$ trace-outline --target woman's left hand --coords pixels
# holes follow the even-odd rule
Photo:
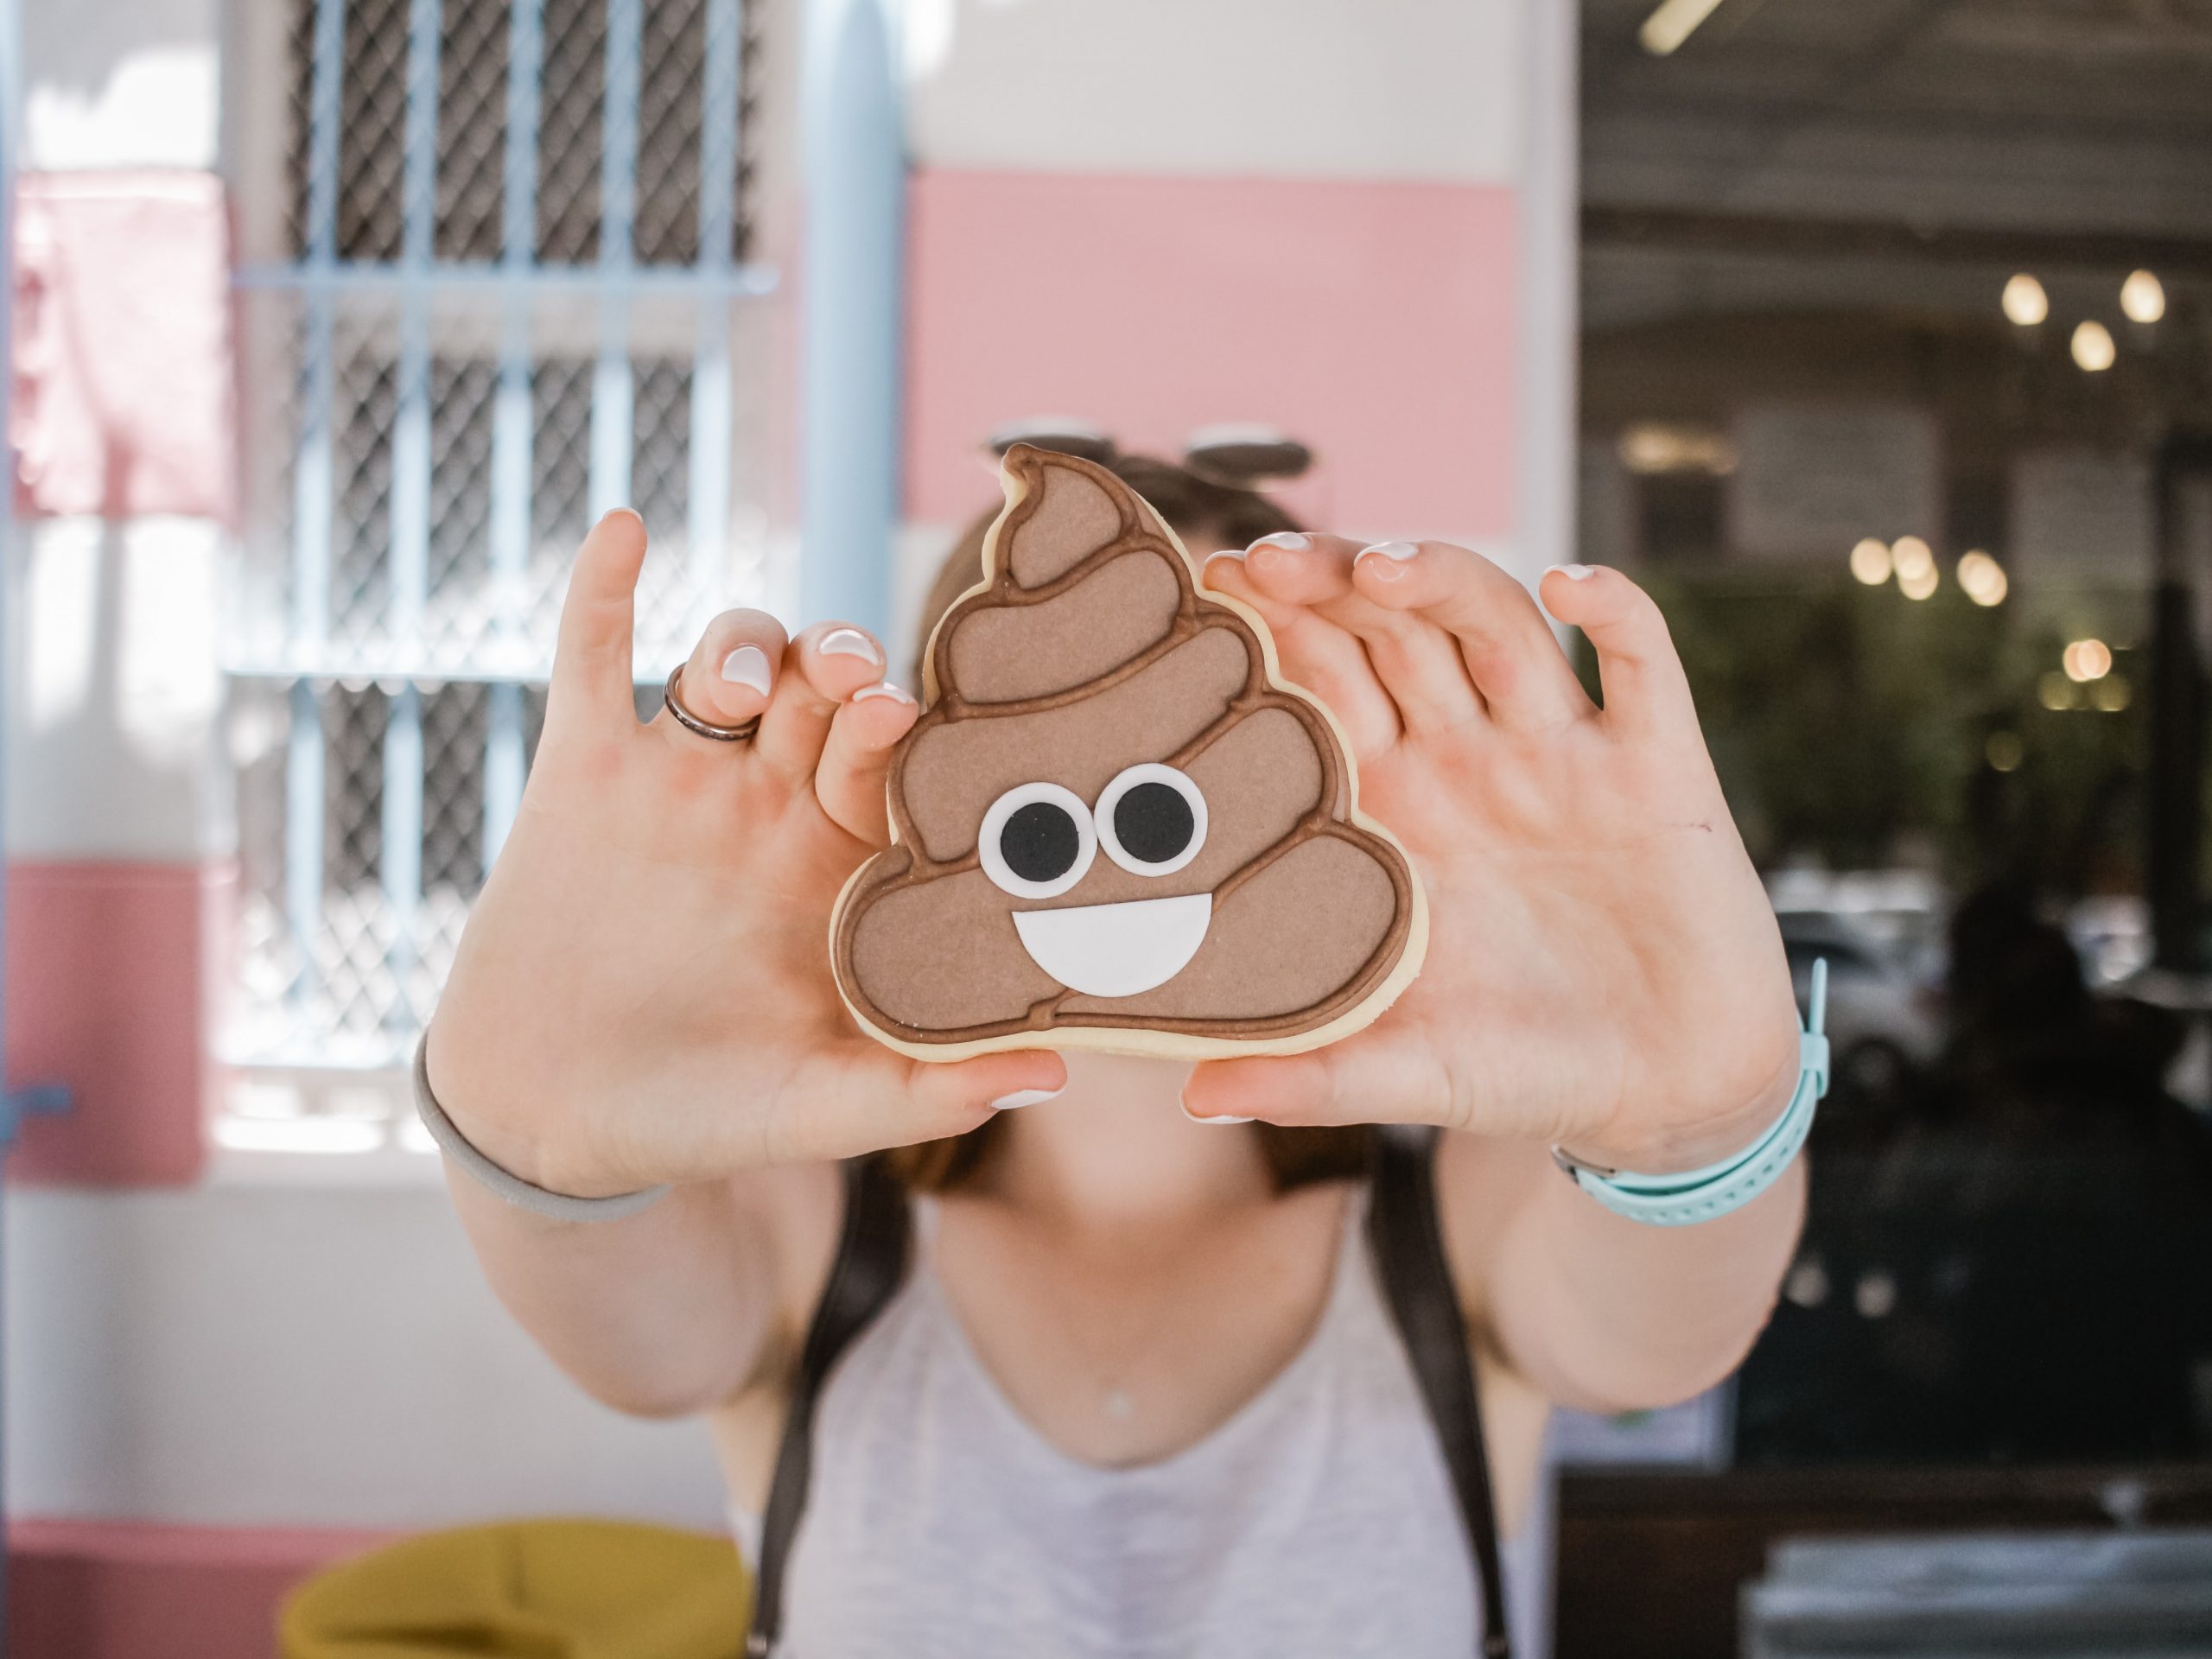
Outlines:
[[[1361,806],[1404,842],[1419,868],[1431,907],[1427,958],[1418,979],[1380,1020],[1354,1038],[1306,1055],[1213,1062],[1196,1068],[1185,1096],[1188,1111],[1294,1124],[1399,1121],[1557,1142],[1593,1162],[1650,1173],[1698,1166],[1747,1145],[1783,1110],[1798,1075],[1796,1008],[1778,929],[1708,759],[1684,674],[1656,606],[1624,575],[1599,566],[1551,570],[1539,590],[1552,615],[1584,631],[1597,653],[1605,707],[1587,697],[1535,601],[1516,579],[1473,552],[1440,543],[1363,544],[1338,537],[1285,536],[1207,563],[1205,585],[1252,606],[1273,628],[1285,677],[1320,696],[1346,729],[1357,765]]]

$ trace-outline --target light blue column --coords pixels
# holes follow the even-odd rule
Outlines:
[[[413,280],[403,292],[391,457],[388,630],[392,651],[402,664],[420,664],[425,652],[432,460],[430,317],[427,276],[435,250],[442,0],[410,0],[403,184],[403,264]],[[385,959],[395,982],[406,986],[418,956],[424,796],[423,693],[412,678],[398,682],[391,694],[385,736],[379,865],[382,887],[396,926]],[[402,1042],[413,1034],[414,1022],[404,996],[395,1001],[388,1024]]]
[[[324,882],[325,748],[319,706],[306,671],[320,665],[327,649],[334,499],[334,297],[327,289],[312,291],[304,302],[297,431],[295,447],[290,657],[303,673],[289,688],[285,830],[285,907],[299,963],[292,996],[303,1006],[315,991]],[[335,268],[344,37],[344,0],[316,0],[310,103],[305,270],[325,274]]]
[[[632,270],[643,0],[607,0],[607,35],[602,128],[599,270],[603,277],[620,278]],[[588,493],[594,519],[613,508],[631,505],[634,430],[634,378],[629,346],[629,295],[610,289],[603,292],[599,308],[599,348],[594,367]]]
[[[533,441],[530,308],[519,281],[502,298],[499,378],[495,397],[492,454],[489,569],[495,599],[489,643],[499,666],[512,671],[525,650],[522,621],[528,568]],[[501,267],[521,279],[535,264],[540,79],[543,36],[540,0],[512,0],[510,20]],[[495,683],[490,687],[484,792],[483,861],[487,870],[500,851],[518,810],[526,776],[522,688],[516,683]]]
[[[884,632],[890,620],[893,538],[899,518],[906,156],[897,35],[884,0],[807,0],[803,75],[806,245],[803,255],[801,622],[834,616]]]
[[[688,567],[696,598],[718,608],[726,600],[732,445],[732,401],[729,296],[709,290],[697,299],[688,448]],[[742,10],[741,0],[707,0],[701,95],[702,119],[699,152],[698,267],[709,272],[727,272],[733,267],[741,101]]]

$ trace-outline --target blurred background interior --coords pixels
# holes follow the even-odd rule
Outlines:
[[[734,602],[906,632],[941,549],[994,496],[986,435],[1027,419],[1162,454],[1224,423],[1296,438],[1315,464],[1279,487],[1298,514],[1357,533],[1442,535],[1527,576],[1573,557],[1628,567],[1662,598],[1800,980],[1828,958],[1838,1084],[1815,1131],[1811,1221],[1773,1325],[1731,1384],[1669,1413],[1559,1423],[1558,1655],[1877,1652],[2184,1652],[2211,1640],[2212,1477],[2212,944],[2207,928],[2205,665],[2212,580],[2212,0],[10,0],[1,48],[14,493],[6,561],[6,818],[4,1369],[9,1651],[30,1657],[268,1655],[270,1607],[303,1574],[378,1540],[499,1515],[594,1513],[713,1530],[721,1499],[701,1430],[615,1419],[569,1390],[489,1299],[448,1212],[400,1072],[529,769],[565,560],[597,512],[634,503],[652,531],[636,658],[647,700],[705,617]]]

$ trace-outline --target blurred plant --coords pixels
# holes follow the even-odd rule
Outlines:
[[[1716,766],[1749,847],[1763,867],[1808,856],[1840,869],[1924,861],[1931,849],[1943,875],[1959,890],[2010,875],[2064,893],[2140,891],[2147,737],[2145,654],[2135,646],[2145,598],[2133,588],[2019,585],[2003,606],[1977,605],[1952,581],[1923,601],[1853,580],[1847,569],[1791,575],[1766,569],[1755,575],[1726,570],[1653,572],[1644,579],[1665,613],[1694,688]],[[2109,661],[2107,671],[2083,683],[2068,676],[2062,664]],[[2109,658],[2068,647],[2087,639],[2108,643]]]

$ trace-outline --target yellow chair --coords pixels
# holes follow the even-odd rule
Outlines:
[[[402,1541],[316,1575],[289,1599],[279,1618],[280,1647],[285,1659],[425,1659],[429,1656],[500,1656],[504,1659],[734,1659],[742,1653],[749,1611],[749,1583],[736,1551],[728,1540],[641,1525],[590,1520],[531,1520],[435,1533]]]

